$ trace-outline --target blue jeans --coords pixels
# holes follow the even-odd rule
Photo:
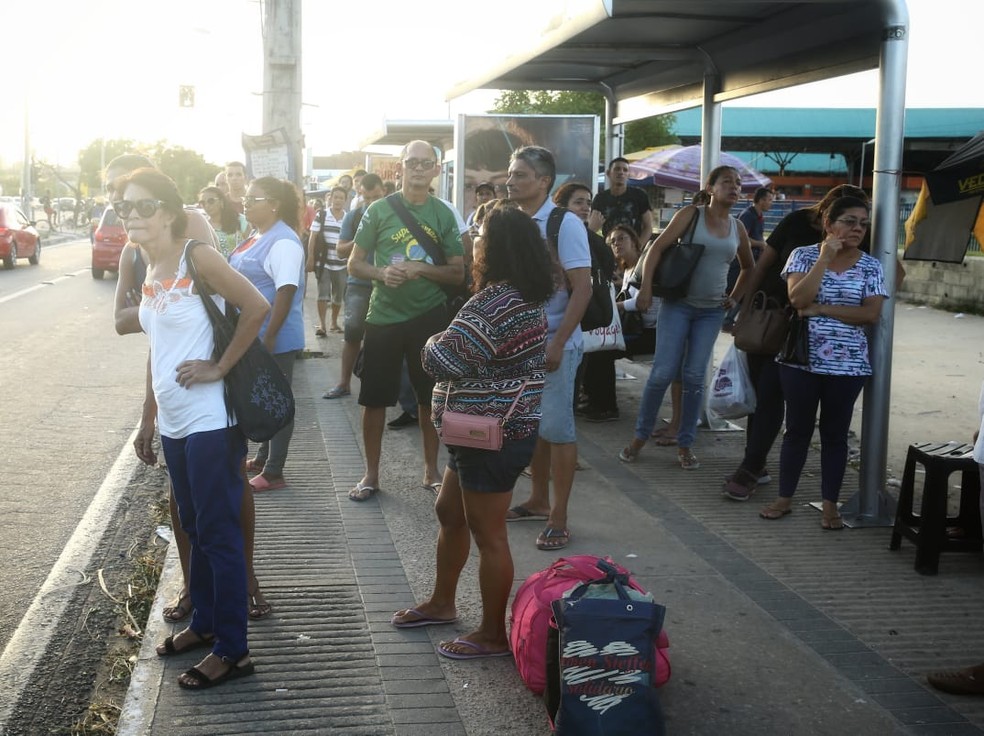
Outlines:
[[[720,332],[725,311],[722,307],[699,308],[675,301],[664,301],[660,309],[653,365],[644,390],[635,428],[635,438],[644,442],[648,440],[654,427],[666,390],[679,375],[682,381],[682,411],[678,442],[681,447],[688,448],[695,442],[697,424],[702,404],[706,371],[716,338]]]
[[[162,444],[182,527],[187,533],[191,547],[188,585],[194,611],[190,627],[198,635],[215,634],[216,640],[212,650],[216,655],[238,660],[248,653],[247,636],[247,588],[244,543],[240,521],[240,512],[244,484],[240,469],[246,450],[245,442],[237,428],[210,430],[178,439],[162,436]]]

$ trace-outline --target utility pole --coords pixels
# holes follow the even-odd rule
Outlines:
[[[28,97],[25,92],[24,125],[24,158],[22,171],[21,204],[22,210],[29,220],[33,220],[34,216],[32,204],[33,191],[32,175],[33,171],[29,127],[29,106]]]
[[[302,136],[300,125],[301,95],[301,10],[302,0],[261,0],[263,10],[264,58],[263,133],[267,134],[279,128],[286,130],[290,161],[290,170],[295,184],[302,185],[303,175],[301,154]]]

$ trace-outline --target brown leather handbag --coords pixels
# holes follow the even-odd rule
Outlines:
[[[783,306],[773,297],[767,297],[764,291],[758,291],[744,299],[732,332],[735,339],[735,346],[739,349],[751,354],[774,355],[778,354],[782,348],[789,329],[790,317],[789,308]]]

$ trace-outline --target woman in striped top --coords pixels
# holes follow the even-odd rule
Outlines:
[[[761,518],[779,520],[789,513],[819,415],[822,509],[821,528],[835,531],[844,528],[837,506],[848,459],[848,434],[856,401],[872,369],[864,326],[878,322],[887,293],[880,261],[858,249],[871,222],[867,200],[844,196],[834,201],[824,214],[822,242],[793,250],[781,274],[786,280],[790,303],[807,322],[809,341],[809,365],[779,364],[779,376],[785,401],[785,431],[780,456],[779,497],[760,511]]]
[[[432,400],[433,423],[440,429],[444,410],[504,419],[502,449],[495,451],[449,445],[449,459],[436,505],[440,529],[437,547],[437,570],[434,591],[426,601],[396,613],[391,621],[398,629],[448,623],[456,621],[455,595],[459,576],[467,558],[472,534],[480,552],[479,580],[484,612],[479,628],[452,641],[442,641],[437,650],[448,658],[463,659],[510,655],[504,614],[514,575],[505,522],[515,480],[531,460],[537,438],[545,358],[546,320],[543,306],[555,289],[553,261],[534,221],[516,207],[499,207],[485,219],[475,250],[473,273],[477,293],[464,305],[446,331],[431,338],[422,353],[423,366],[437,381]]]

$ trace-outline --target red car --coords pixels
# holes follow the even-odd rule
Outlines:
[[[122,224],[112,207],[106,207],[93,234],[91,268],[92,277],[97,280],[103,278],[105,271],[118,272],[121,253],[128,239]]]
[[[15,205],[8,203],[0,203],[0,256],[6,269],[13,269],[17,259],[26,257],[31,265],[37,265],[40,259],[41,249],[41,242],[39,234],[34,225]]]

